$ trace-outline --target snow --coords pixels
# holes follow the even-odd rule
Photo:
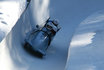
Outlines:
[[[67,70],[100,70],[98,69],[103,70],[104,68],[104,57],[103,53],[104,49],[104,16],[103,18],[104,14],[103,11],[98,12],[100,11],[97,12],[87,18],[80,24],[73,37],[70,45],[69,59],[68,62]]]
[[[91,43],[92,43],[92,39],[96,33],[92,32],[93,33],[89,32],[91,33],[86,33],[74,36],[72,42],[69,44],[72,45],[74,47],[86,46],[87,45]]]
[[[0,43],[4,37],[10,32],[12,27],[16,24],[17,20],[20,16],[23,11],[23,10],[20,9],[24,9],[26,4],[22,5],[24,3],[26,3],[24,1],[20,3],[20,1],[0,1],[0,13],[3,13],[1,14],[0,15],[0,19],[1,17],[0,22],[0,33],[2,33],[2,35],[0,35]],[[5,7],[5,5],[6,5],[6,6]],[[21,6],[22,6],[22,7],[21,8]],[[10,10],[11,9],[13,10]]]
[[[25,13],[24,13],[8,35],[0,44],[0,70],[64,70],[66,67],[66,70],[96,70],[94,69],[99,70],[104,69],[103,66],[103,52],[102,52],[104,49],[102,48],[96,47],[98,46],[102,47],[103,45],[103,30],[104,24],[102,23],[103,21],[103,13],[100,11],[98,10],[103,10],[104,1],[102,0],[85,0],[87,1],[81,0],[77,0],[79,1],[73,0],[32,0],[32,1],[29,7]],[[50,16],[53,20],[54,18],[58,20],[62,28],[61,29],[57,34],[53,41],[52,42],[48,50],[47,51],[47,55],[42,59],[37,58],[27,53],[23,48],[24,40],[28,32],[35,28],[35,25],[38,24],[43,26],[44,25],[44,21]],[[12,1],[21,1],[18,3],[21,3],[26,0],[9,0]],[[94,15],[90,15],[94,13],[96,13]],[[5,0],[0,0],[0,1],[4,1]],[[69,45],[71,45],[70,47],[69,49]],[[89,49],[89,45],[91,46]],[[76,31],[77,26],[78,28]],[[74,39],[73,37],[74,34]]]
[[[33,5],[34,9],[34,10],[32,11],[36,13],[33,13],[35,20],[36,18],[36,22],[39,26],[43,27],[41,26],[44,26],[45,23],[44,23],[49,17],[50,16],[49,11],[49,4],[50,0],[43,0],[45,1],[39,0],[35,0]]]

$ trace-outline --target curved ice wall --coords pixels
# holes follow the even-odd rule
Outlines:
[[[34,14],[33,12],[34,16],[35,19],[37,24],[41,26],[42,26],[46,23],[44,23],[49,17],[49,0],[34,0],[34,5],[33,3],[34,11],[33,9]]]
[[[42,26],[46,23],[44,23],[49,16],[49,11],[48,7],[49,3],[49,0],[32,0],[30,5],[29,7],[21,17],[13,28],[11,32],[8,35],[0,44],[0,70],[32,70],[37,69],[33,66],[35,62],[35,65],[37,61],[34,61],[34,58],[32,56],[28,55],[27,54],[23,48],[24,39],[25,39],[27,33],[33,29],[34,29],[36,24],[40,25],[41,26]],[[19,1],[20,3],[24,2],[21,0],[16,0],[15,1],[15,2]],[[14,1],[14,0],[10,0],[13,1]],[[21,9],[20,7],[19,9]]]

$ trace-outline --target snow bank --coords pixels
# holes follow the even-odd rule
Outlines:
[[[68,63],[67,70],[100,70],[98,69],[103,70],[104,68],[104,58],[103,54],[104,48],[104,13],[103,13],[104,11],[102,11],[98,12],[100,11],[97,12],[90,16],[81,23],[78,28],[76,32],[75,33],[74,37],[72,39],[70,46],[71,47],[70,50],[69,58]]]

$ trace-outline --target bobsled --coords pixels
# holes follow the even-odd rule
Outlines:
[[[27,51],[33,55],[37,56],[42,58],[42,57],[46,55],[46,51],[51,43],[51,42],[56,34],[60,29],[62,27],[60,27],[58,22],[56,20],[52,20],[48,19],[45,23],[45,24],[41,29],[37,24],[36,29],[32,30],[29,35],[25,40],[25,44],[24,47]]]

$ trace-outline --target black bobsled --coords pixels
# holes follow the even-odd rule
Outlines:
[[[34,55],[41,58],[45,55],[46,55],[46,51],[51,42],[56,34],[60,29],[60,27],[57,21],[56,20],[52,20],[48,19],[46,22],[46,24],[41,28],[40,29],[38,25],[37,27],[36,25],[37,29],[32,30],[27,38],[26,38],[24,47],[27,51],[33,55]]]

